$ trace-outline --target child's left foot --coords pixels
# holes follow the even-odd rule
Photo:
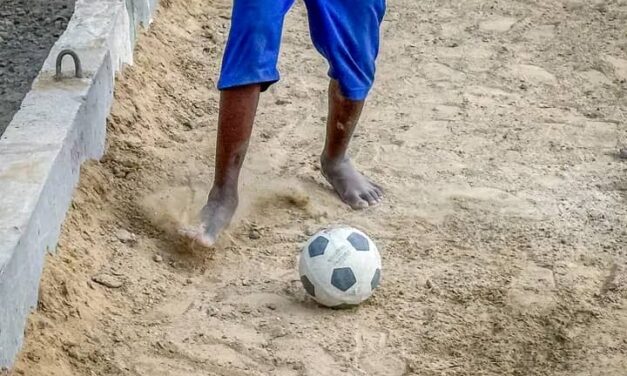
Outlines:
[[[323,175],[326,179],[333,187],[343,201],[354,209],[361,209],[378,204],[383,198],[383,192],[382,188],[357,171],[354,167],[349,159],[331,160],[321,157],[321,166]]]
[[[204,248],[210,248],[214,246],[220,234],[229,224],[233,216],[238,205],[237,187],[225,189],[213,188],[210,193],[206,204],[201,211],[201,224],[196,227],[179,229],[179,234],[191,241],[193,246],[198,245]]]

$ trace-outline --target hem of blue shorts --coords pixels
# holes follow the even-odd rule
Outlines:
[[[338,82],[340,87],[340,90],[343,96],[350,100],[357,101],[362,101],[366,99],[372,87],[365,87],[353,89],[348,89],[342,85],[342,82],[338,78],[332,68],[329,68],[327,74],[329,78]]]
[[[370,90],[370,88],[355,89],[351,89],[341,88],[340,84],[340,89],[342,93],[347,99],[355,101],[361,101],[366,99]]]
[[[271,74],[263,74],[257,75],[253,77],[247,77],[235,79],[221,78],[219,80],[217,87],[220,91],[248,85],[253,85],[257,84],[261,85],[261,91],[265,91],[273,84],[279,81],[280,77],[278,73]]]

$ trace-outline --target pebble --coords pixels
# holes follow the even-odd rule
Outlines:
[[[249,233],[249,238],[253,240],[256,240],[261,238],[261,234],[260,234],[259,230],[255,229],[251,229]]]
[[[286,330],[284,328],[280,327],[275,327],[271,329],[269,333],[270,337],[273,339],[286,336],[288,334]]]
[[[120,178],[125,178],[127,175],[127,171],[118,167],[119,166],[114,166],[113,169],[114,176]]]
[[[161,255],[157,254],[156,253],[153,257],[153,260],[158,263],[162,262],[163,261],[163,257]]]
[[[118,288],[122,286],[123,282],[118,278],[112,275],[102,273],[104,274],[98,274],[94,276],[92,276],[92,281],[99,284],[109,288]]]
[[[432,289],[433,287],[433,286],[432,282],[428,279],[425,284],[425,287],[428,289]]]
[[[622,159],[627,159],[627,148],[624,148],[619,151],[619,157]]]
[[[136,235],[124,229],[118,229],[120,230],[116,231],[115,235],[118,240],[123,243],[134,243],[136,240]]]
[[[211,307],[206,310],[207,315],[212,316],[212,317],[217,315],[219,312],[220,311],[216,308]]]
[[[277,308],[276,304],[272,303],[268,303],[267,302],[266,307],[271,310],[276,310]]]

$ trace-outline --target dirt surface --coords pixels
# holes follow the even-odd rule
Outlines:
[[[175,0],[164,2],[152,29],[139,39],[136,63],[120,78],[109,126],[109,146],[104,160],[86,165],[56,254],[48,259],[41,288],[39,308],[30,319],[26,345],[15,368],[15,375],[562,375],[624,376],[627,365],[627,163],[617,152],[627,141],[627,70],[627,1],[532,1],[390,0],[378,78],[352,149],[357,164],[388,190],[384,205],[358,213],[343,207],[320,175],[317,162],[322,145],[327,82],[325,64],[310,45],[304,7],[299,3],[287,18],[281,65],[284,79],[263,96],[253,142],[245,167],[242,195],[245,201],[233,226],[214,252],[187,252],[174,241],[166,227],[177,221],[193,221],[211,181],[218,98],[214,83],[229,22],[229,1]],[[369,302],[353,310],[330,310],[318,307],[305,296],[296,269],[296,256],[307,235],[332,222],[361,227],[378,242],[384,261],[383,285]]]
[[[24,97],[30,89],[32,82],[37,75],[49,53],[50,49],[66,28],[73,13],[75,0],[1,0],[0,5],[0,135],[2,134],[19,108]]]

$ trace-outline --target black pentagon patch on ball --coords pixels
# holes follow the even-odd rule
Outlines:
[[[304,275],[302,276],[301,277],[301,281],[307,293],[312,296],[315,297],[315,289],[313,285],[305,275]]]
[[[329,240],[323,236],[319,236],[312,242],[310,244],[308,248],[309,256],[312,257],[323,255],[327,246],[329,242]]]
[[[381,274],[381,270],[378,268],[377,268],[371,282],[371,290],[372,290],[376,289],[379,285],[380,283]]]
[[[356,279],[354,274],[350,267],[345,267],[343,268],[337,268],[333,270],[331,282],[332,285],[342,291],[346,291],[350,288],[356,283]]]
[[[369,251],[369,243],[367,239],[359,233],[353,232],[347,239],[353,246],[357,251]]]

